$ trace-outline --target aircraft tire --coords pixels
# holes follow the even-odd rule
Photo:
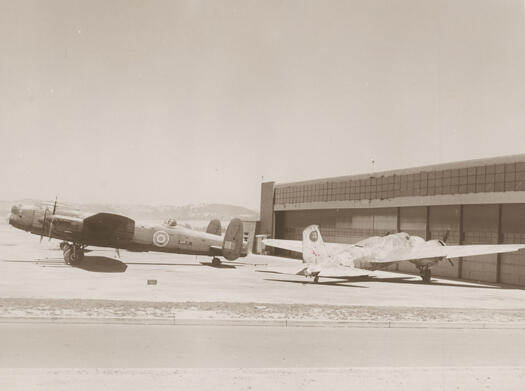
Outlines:
[[[219,258],[214,257],[212,260],[212,264],[213,266],[217,266],[221,265],[221,262]]]
[[[66,264],[70,264],[70,256],[72,252],[72,250],[70,246],[65,246],[64,249],[64,253],[63,251],[64,256],[64,260]]]
[[[84,255],[82,249],[78,246],[74,246],[76,247],[71,248],[68,259],[70,265],[76,265],[80,263],[83,259]]]

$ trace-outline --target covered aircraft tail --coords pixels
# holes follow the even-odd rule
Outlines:
[[[303,251],[302,251],[304,263],[319,264],[328,263],[330,258],[327,250],[320,233],[317,225],[310,225],[303,230],[303,238],[302,243]]]
[[[221,235],[222,234],[222,230],[221,223],[218,219],[214,219],[210,221],[206,230],[206,233],[217,235]]]
[[[232,261],[236,259],[241,255],[241,251],[243,246],[243,236],[244,232],[243,228],[243,224],[240,219],[236,218],[231,220],[228,226],[224,237],[223,246],[223,256],[228,260]]]

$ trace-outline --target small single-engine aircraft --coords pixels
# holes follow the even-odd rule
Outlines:
[[[175,219],[170,219],[161,225],[152,225],[138,224],[132,219],[121,215],[110,213],[83,213],[77,210],[60,206],[58,211],[56,201],[52,208],[47,203],[38,203],[30,205],[16,205],[12,207],[8,220],[12,226],[41,236],[40,241],[45,236],[50,238],[62,240],[60,244],[66,264],[75,265],[82,261],[86,247],[91,246],[115,248],[118,254],[119,249],[137,252],[145,252],[150,251],[211,256],[213,266],[221,263],[219,255],[230,261],[247,255],[247,246],[243,239],[243,223],[238,219],[232,219],[223,237],[221,231],[221,225],[219,220],[211,220],[205,233],[177,225]]]
[[[291,269],[288,265],[285,270],[266,270],[273,272],[285,274],[296,274],[312,277],[317,284],[320,277],[342,278],[365,274],[362,270],[378,270],[403,261],[411,261],[420,271],[420,275],[425,283],[431,283],[431,268],[439,262],[453,258],[518,251],[525,247],[521,244],[465,245],[447,246],[444,240],[432,240],[426,241],[421,237],[400,233],[392,234],[381,237],[371,237],[354,244],[324,243],[317,225],[310,225],[304,229],[302,241],[273,239],[263,239],[264,245],[302,253],[304,263],[295,267],[295,272],[290,273]]]

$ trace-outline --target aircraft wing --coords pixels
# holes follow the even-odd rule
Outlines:
[[[386,255],[383,259],[375,260],[374,263],[387,263],[432,258],[452,258],[473,256],[512,252],[525,248],[525,245],[519,244],[494,244],[492,245],[465,245],[443,246],[422,246],[397,249]]]
[[[302,242],[297,240],[270,239],[263,239],[263,244],[266,246],[274,247],[291,251],[302,253]]]
[[[362,269],[358,269],[353,267],[349,267],[338,265],[333,265],[329,266],[323,266],[319,274],[319,277],[334,278],[345,278],[361,276],[370,274],[368,272]]]
[[[352,267],[347,267],[339,265],[334,265],[332,266],[323,266],[319,273],[319,277],[335,278],[346,278],[367,275],[365,274],[369,274],[361,269],[357,269]],[[273,273],[277,274],[296,275],[305,275],[305,271],[308,267],[308,264],[296,264],[294,265],[290,265],[257,270],[259,272]]]
[[[263,244],[267,246],[293,251],[300,253],[303,251],[302,245],[302,241],[296,240],[272,239],[264,239]],[[342,243],[324,243],[327,249],[330,254],[336,253],[350,247],[355,247],[355,245]]]

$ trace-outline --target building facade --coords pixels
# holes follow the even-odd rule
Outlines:
[[[308,224],[318,224],[326,242],[353,243],[370,236],[399,232],[405,232],[428,239],[443,239],[447,233],[447,244],[472,244],[525,243],[525,154],[444,164],[391,171],[290,183],[264,182],[261,188],[261,233],[276,238],[300,240],[302,231]],[[525,286],[525,250],[515,253],[483,256],[453,260],[453,267],[447,262],[442,262],[433,268],[433,275],[478,281],[506,283]],[[414,266],[408,262],[397,265],[399,271],[415,272]]]

